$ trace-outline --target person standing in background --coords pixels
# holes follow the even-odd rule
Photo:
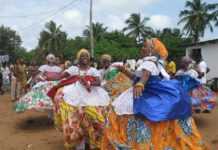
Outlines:
[[[202,84],[206,84],[207,82],[207,74],[210,70],[208,67],[207,63],[203,60],[203,58],[201,54],[199,54],[194,57],[193,58],[196,62],[197,66],[197,70],[199,74],[200,78]]]
[[[36,62],[37,61],[32,61],[28,67],[28,78],[27,85],[28,89],[32,88],[35,83],[36,85],[36,80],[35,79],[38,73],[39,73],[38,68],[39,68]]]
[[[202,84],[206,84],[207,82],[207,74],[209,71],[209,69],[206,62],[202,59],[198,64],[198,68],[200,72],[201,74],[202,72],[202,75],[201,80]]]
[[[168,61],[166,65],[166,70],[167,72],[171,77],[175,75],[176,73],[176,64],[172,58],[173,57],[169,57]]]
[[[10,75],[11,89],[11,98],[12,102],[16,100],[16,91],[15,93],[16,87],[16,78],[14,74],[15,68],[15,64],[11,64],[10,66],[10,70],[11,74]]]
[[[4,92],[2,88],[3,84],[3,80],[2,67],[0,63],[0,94],[1,96]]]
[[[1,71],[2,69],[2,75],[3,81],[2,84],[3,82],[3,87],[4,91],[7,91],[9,89],[10,81],[10,70],[6,63],[3,63],[2,66]]]
[[[27,81],[26,67],[23,60],[21,59],[17,59],[16,62],[14,69],[14,77],[16,78],[16,82],[13,83],[12,90],[12,101],[15,101],[19,99],[25,92],[25,88]]]

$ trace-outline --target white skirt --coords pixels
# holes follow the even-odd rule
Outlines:
[[[65,102],[73,106],[106,106],[110,104],[110,98],[108,94],[103,88],[99,87],[93,87],[91,88],[91,92],[88,92],[86,88],[78,82],[75,83],[67,86],[66,85],[63,89],[63,98]]]
[[[130,115],[134,114],[133,111],[133,100],[134,102],[133,95],[133,88],[131,88],[129,89],[124,92],[113,101],[112,105],[117,115]]]

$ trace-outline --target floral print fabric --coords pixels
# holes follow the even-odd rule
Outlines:
[[[16,112],[22,112],[27,110],[34,109],[38,111],[51,110],[52,110],[53,106],[52,100],[47,96],[47,92],[54,86],[58,84],[58,81],[46,81],[44,82],[40,82],[35,85],[32,89],[32,90],[22,97],[19,100],[16,104],[15,109]]]
[[[132,86],[132,84],[129,78],[124,74],[120,72],[118,73],[112,77],[108,78],[110,77],[107,78],[106,83],[104,86],[105,88],[108,92],[112,99],[112,100],[118,96],[123,92]]]
[[[105,123],[106,111],[106,107],[95,107],[91,106],[79,107],[75,107],[66,103],[62,98],[63,98],[63,96],[62,89],[59,89],[55,97],[54,101],[55,105],[54,110],[55,124],[62,132],[63,130],[64,141],[66,149],[70,149],[75,148],[83,142],[84,140],[89,143],[90,149],[99,149],[104,125]]]
[[[201,111],[208,110],[213,110],[215,107],[217,103],[217,95],[208,88],[207,87],[202,85],[202,86],[199,87],[193,90],[190,94],[191,96],[193,109],[200,109]]]
[[[197,129],[193,119],[189,118],[184,120],[176,120],[161,122],[151,122],[143,118],[132,116],[134,115],[117,116],[113,111],[109,116],[104,132],[101,147],[102,150],[204,150],[208,149],[206,145],[203,142],[198,130]]]

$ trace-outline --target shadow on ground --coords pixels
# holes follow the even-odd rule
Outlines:
[[[50,120],[49,120],[47,116],[36,116],[34,117],[30,117],[22,119],[21,119],[15,124],[15,128],[19,130],[19,129],[22,130],[26,130],[37,131],[46,130],[54,128],[53,122]]]

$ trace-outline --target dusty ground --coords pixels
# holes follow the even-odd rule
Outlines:
[[[46,113],[31,112],[19,114],[17,114],[12,110],[13,104],[10,100],[10,98],[7,94],[3,96],[0,96],[0,150],[64,150],[62,138],[61,133],[55,130],[53,126],[48,124],[47,117]],[[206,141],[211,144],[212,150],[218,150],[218,108],[211,114],[202,114],[195,117],[197,123]],[[34,122],[29,121],[34,119]]]
[[[47,118],[47,113],[31,112],[18,114],[14,112],[12,108],[14,104],[10,101],[10,97],[7,95],[4,96],[0,96],[0,150],[64,150],[62,138],[61,133],[60,133],[51,125],[49,125]],[[35,120],[32,123],[31,120]]]

